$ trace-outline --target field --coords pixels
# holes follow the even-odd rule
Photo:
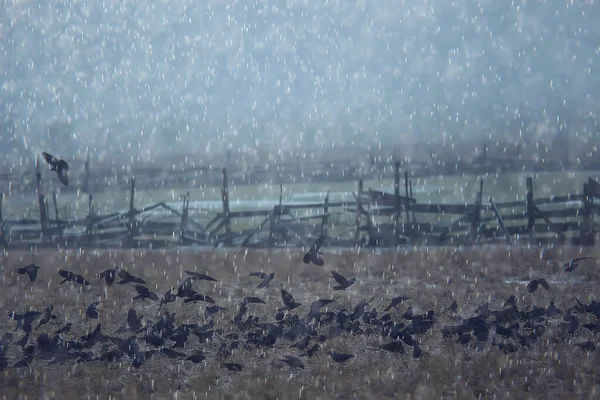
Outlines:
[[[257,251],[237,250],[201,252],[167,251],[44,251],[34,254],[10,251],[1,258],[2,285],[0,311],[0,336],[12,331],[14,337],[6,353],[8,367],[0,374],[0,392],[3,398],[112,399],[222,399],[445,398],[598,398],[600,390],[599,352],[576,347],[588,340],[597,345],[599,335],[580,325],[566,337],[563,330],[568,309],[576,305],[576,298],[586,305],[600,296],[596,248],[585,249],[583,254],[595,257],[574,271],[556,276],[563,261],[581,254],[578,248],[567,247],[538,249],[495,247],[466,249],[437,248],[384,253],[340,251],[324,248],[325,266],[303,265],[301,251]],[[131,299],[136,293],[132,284],[107,286],[93,275],[117,264],[147,281],[147,287],[161,296],[172,286],[176,287],[186,278],[185,269],[214,276],[219,282],[194,281],[194,289],[213,298],[224,310],[214,315],[214,336],[204,342],[191,333],[184,347],[174,349],[188,356],[201,350],[206,360],[197,364],[180,357],[173,360],[157,352],[136,368],[127,354],[117,361],[53,362],[36,357],[24,368],[11,367],[21,359],[21,349],[15,343],[25,335],[8,315],[33,310],[43,311],[50,303],[57,318],[33,331],[29,346],[41,332],[52,335],[68,321],[73,329],[60,337],[70,341],[101,325],[103,334],[125,339],[132,333],[116,333],[126,322],[128,310],[133,306],[144,322],[157,321],[165,310],[176,314],[176,324],[206,324],[205,303],[185,303],[180,299],[159,309],[159,301]],[[379,319],[392,298],[400,295],[412,297],[389,311],[392,321],[410,323],[403,314],[412,306],[414,315],[434,311],[433,325],[426,332],[412,334],[418,345],[404,345],[404,354],[381,350],[381,346],[394,340],[362,326],[361,331],[332,333],[333,322],[317,324],[311,342],[321,347],[312,357],[301,356],[305,369],[293,369],[280,361],[283,355],[297,356],[304,351],[289,347],[296,342],[282,337],[271,345],[243,345],[248,333],[232,322],[242,298],[256,295],[267,304],[247,304],[249,314],[259,317],[261,322],[276,323],[276,310],[283,305],[279,289],[285,288],[303,305],[289,312],[303,318],[316,299],[335,299],[320,311],[352,310],[361,301],[370,301],[365,310],[377,309]],[[527,346],[517,345],[514,352],[500,350],[498,335],[459,344],[455,336],[443,336],[444,327],[459,324],[462,319],[477,316],[476,308],[489,301],[489,310],[500,310],[509,296],[516,295],[518,310],[530,310],[534,305],[546,307],[552,299],[562,313],[537,323],[545,327],[545,335]],[[59,285],[58,267],[81,274],[92,283],[88,287],[70,282]],[[355,284],[344,291],[333,291],[332,270],[357,279]],[[15,270],[34,261],[41,267],[36,281],[31,283],[26,275],[18,275]],[[256,289],[259,279],[247,275],[254,271],[276,272],[268,288]],[[526,291],[527,281],[544,276],[550,284],[549,290]],[[100,300],[99,320],[86,320],[86,306]],[[338,364],[326,353],[330,350],[355,355],[351,360]],[[110,341],[89,348],[95,358],[113,345]],[[577,316],[582,325],[599,319],[581,311]],[[242,364],[242,371],[230,371],[219,366],[225,362]],[[228,355],[222,352],[223,343],[242,343]],[[137,340],[142,351],[156,348],[144,342],[140,333]],[[448,310],[454,299],[459,307],[455,312]],[[417,359],[413,353],[415,346],[423,352]]]

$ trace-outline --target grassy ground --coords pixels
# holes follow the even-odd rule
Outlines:
[[[137,370],[126,361],[109,364],[97,362],[51,366],[45,361],[34,361],[29,368],[9,369],[0,374],[0,398],[155,399],[261,399],[486,398],[598,398],[600,394],[600,352],[587,353],[566,342],[556,340],[550,325],[548,333],[529,350],[519,347],[518,352],[507,355],[489,344],[478,349],[441,337],[440,328],[458,321],[447,309],[454,298],[458,303],[460,317],[474,316],[477,306],[489,300],[491,309],[500,309],[508,296],[516,294],[520,310],[535,304],[545,306],[552,299],[561,310],[573,306],[575,297],[586,303],[600,297],[600,272],[595,261],[582,265],[574,272],[555,281],[561,261],[581,253],[575,248],[538,249],[490,247],[460,250],[441,248],[378,255],[366,251],[327,254],[325,267],[301,264],[301,251],[254,251],[238,250],[201,253],[183,252],[112,251],[108,252],[51,251],[38,253],[34,259],[42,268],[35,284],[15,272],[17,268],[33,261],[29,253],[9,252],[1,258],[0,336],[17,326],[7,315],[13,311],[23,313],[30,308],[41,311],[49,304],[54,304],[57,318],[34,333],[54,332],[68,320],[74,324],[69,338],[79,337],[97,324],[84,320],[85,307],[93,301],[103,300],[100,316],[103,332],[111,335],[124,324],[128,309],[133,306],[145,319],[158,320],[158,303],[130,301],[135,292],[131,285],[106,287],[92,276],[120,262],[130,272],[142,277],[160,295],[186,277],[183,271],[187,269],[210,274],[220,281],[196,283],[198,290],[215,298],[217,304],[228,309],[216,316],[215,324],[227,333],[236,330],[231,321],[243,296],[260,296],[268,305],[249,305],[249,312],[265,321],[274,321],[275,309],[282,306],[279,288],[286,287],[303,306],[294,311],[304,316],[311,302],[319,298],[334,298],[333,309],[346,308],[350,310],[361,300],[373,299],[371,305],[381,312],[393,296],[405,295],[413,297],[408,303],[391,312],[394,319],[399,319],[409,305],[418,313],[433,309],[438,317],[434,328],[417,337],[424,355],[414,360],[410,351],[405,354],[390,353],[379,349],[383,341],[379,335],[342,335],[324,342],[320,353],[305,361],[306,370],[294,371],[279,361],[282,355],[297,355],[298,351],[289,347],[292,343],[282,339],[273,347],[249,350],[240,348],[226,361],[244,364],[242,373],[219,369],[218,342],[200,343],[192,334],[184,352],[202,348],[208,360],[203,364],[195,365],[188,361],[175,361],[159,356],[150,359]],[[185,304],[180,299],[166,308],[177,313],[177,323],[204,323],[204,306]],[[93,283],[88,287],[59,285],[58,267],[81,273]],[[357,283],[345,292],[333,292],[330,270],[335,270],[348,277],[357,276]],[[246,275],[259,270],[276,272],[274,281],[266,289],[255,289],[258,280]],[[545,276],[551,284],[550,290],[528,293],[522,281]],[[335,364],[325,351],[330,349],[355,354],[355,358],[344,364]],[[580,327],[572,341],[591,340],[598,345],[598,337]],[[19,360],[18,347],[12,345],[9,352],[10,365]],[[584,254],[599,257],[599,250],[587,249]],[[14,333],[14,342],[23,336],[20,331]]]

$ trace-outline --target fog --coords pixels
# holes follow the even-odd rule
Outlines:
[[[295,1],[156,0],[56,1],[7,1],[1,2],[0,25],[0,150],[8,157],[29,156],[44,149],[69,157],[80,157],[91,148],[100,159],[121,153],[156,159],[169,152],[186,154],[260,148],[289,152],[335,142],[350,145],[447,140],[533,141],[542,136],[575,135],[584,140],[596,136],[600,90],[597,68],[600,51],[600,8],[596,1],[451,1],[447,0]]]

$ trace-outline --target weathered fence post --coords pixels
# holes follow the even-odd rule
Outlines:
[[[532,177],[526,177],[526,197],[527,217],[528,221],[527,230],[529,237],[530,243],[533,243],[535,239],[535,207],[533,189],[533,184]]]
[[[222,168],[222,187],[221,191],[222,199],[222,203],[225,225],[224,223],[225,231],[225,240],[222,242],[227,246],[231,246],[232,244],[231,230],[230,217],[229,198],[228,193],[228,185],[227,168]]]
[[[500,226],[504,233],[508,243],[512,245],[512,239],[510,234],[506,226],[503,221],[502,217],[495,203],[492,198],[491,196],[489,199],[490,204]]]
[[[583,188],[583,200],[584,204],[583,215],[583,220],[580,225],[580,245],[594,245],[594,239],[593,218],[591,202],[592,198],[590,191],[589,183],[584,183]]]
[[[409,180],[409,190],[410,198],[413,198],[412,181]],[[414,212],[415,211],[411,211],[411,219],[413,223],[413,224],[417,222],[416,216]]]
[[[471,221],[470,232],[469,232],[471,243],[475,243],[477,240],[479,226],[481,218],[482,197],[483,185],[483,179],[480,179],[480,185],[475,202],[475,208],[472,216],[471,217]]]
[[[89,197],[89,208],[87,228],[88,243],[92,244],[92,233],[93,225],[94,211],[93,196],[90,192]]]
[[[278,211],[278,206],[274,206],[272,211],[269,214],[269,229],[268,248],[270,249],[274,247],[274,238],[276,223],[276,215]]]
[[[355,225],[356,223],[354,239],[356,245],[360,245],[360,239],[361,217],[362,204],[363,184],[363,180],[361,177],[358,182],[358,194],[356,200],[356,204]]]
[[[183,197],[182,213],[181,218],[179,236],[179,244],[183,244],[185,232],[187,228],[189,211],[189,190]]]
[[[405,215],[406,225],[408,230],[412,235],[412,229],[410,217],[410,199],[409,186],[408,173],[409,172],[405,171],[405,204]]]
[[[324,200],[324,213],[322,219],[321,236],[327,236],[328,232],[328,227],[329,219],[328,221],[329,207],[329,189]]]
[[[83,192],[89,192],[89,186],[90,166],[90,152],[88,147],[88,150],[85,163],[84,164],[84,173],[82,189]]]
[[[136,221],[135,223],[135,210],[134,206],[135,190],[135,179],[132,175],[131,179],[130,194],[129,208],[128,215],[128,237],[129,245],[132,246],[133,244],[133,240]]]
[[[58,207],[57,202],[56,190],[52,192],[54,208],[55,213],[55,217],[56,221],[58,221],[60,220]]]
[[[394,164],[394,191],[395,199],[394,206],[395,204],[394,215],[394,228],[393,232],[394,236],[394,242],[397,247],[400,242],[400,219],[401,209],[399,189],[400,187],[400,162],[396,161]]]
[[[45,197],[43,191],[42,184],[42,180],[40,168],[40,162],[39,155],[36,159],[36,175],[38,198],[38,202],[40,214],[41,238],[42,243],[47,241],[48,238],[47,235],[48,220],[47,218]]]
[[[8,241],[5,235],[5,229],[3,219],[3,214],[2,210],[3,206],[4,192],[0,193],[0,239],[5,249],[6,249],[8,245]]]

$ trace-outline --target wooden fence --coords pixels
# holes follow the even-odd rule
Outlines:
[[[526,201],[496,202],[491,197],[484,201],[484,181],[480,181],[478,194],[471,204],[435,204],[419,202],[412,192],[412,184],[406,171],[402,182],[399,162],[394,163],[394,192],[364,189],[362,179],[358,180],[358,188],[353,201],[330,202],[328,192],[322,202],[309,204],[284,204],[280,193],[279,202],[270,210],[230,211],[228,187],[230,183],[226,167],[221,170],[222,186],[221,190],[222,210],[212,214],[197,207],[191,209],[189,192],[181,196],[181,208],[164,202],[138,207],[135,203],[136,179],[129,178],[129,209],[102,215],[96,213],[93,195],[89,193],[89,212],[86,218],[63,219],[59,216],[56,196],[53,195],[54,216],[43,191],[39,162],[36,167],[39,219],[2,219],[2,196],[0,200],[0,239],[6,248],[28,248],[32,246],[65,247],[126,247],[209,246],[229,247],[234,246],[263,248],[307,246],[319,235],[325,235],[332,246],[369,246],[390,247],[402,245],[472,245],[480,243],[523,242],[535,244],[562,243],[594,245],[597,224],[593,216],[600,213],[600,206],[594,203],[594,198],[600,198],[600,184],[591,178],[583,184],[581,193],[539,198],[535,198],[532,178],[526,178]]]

